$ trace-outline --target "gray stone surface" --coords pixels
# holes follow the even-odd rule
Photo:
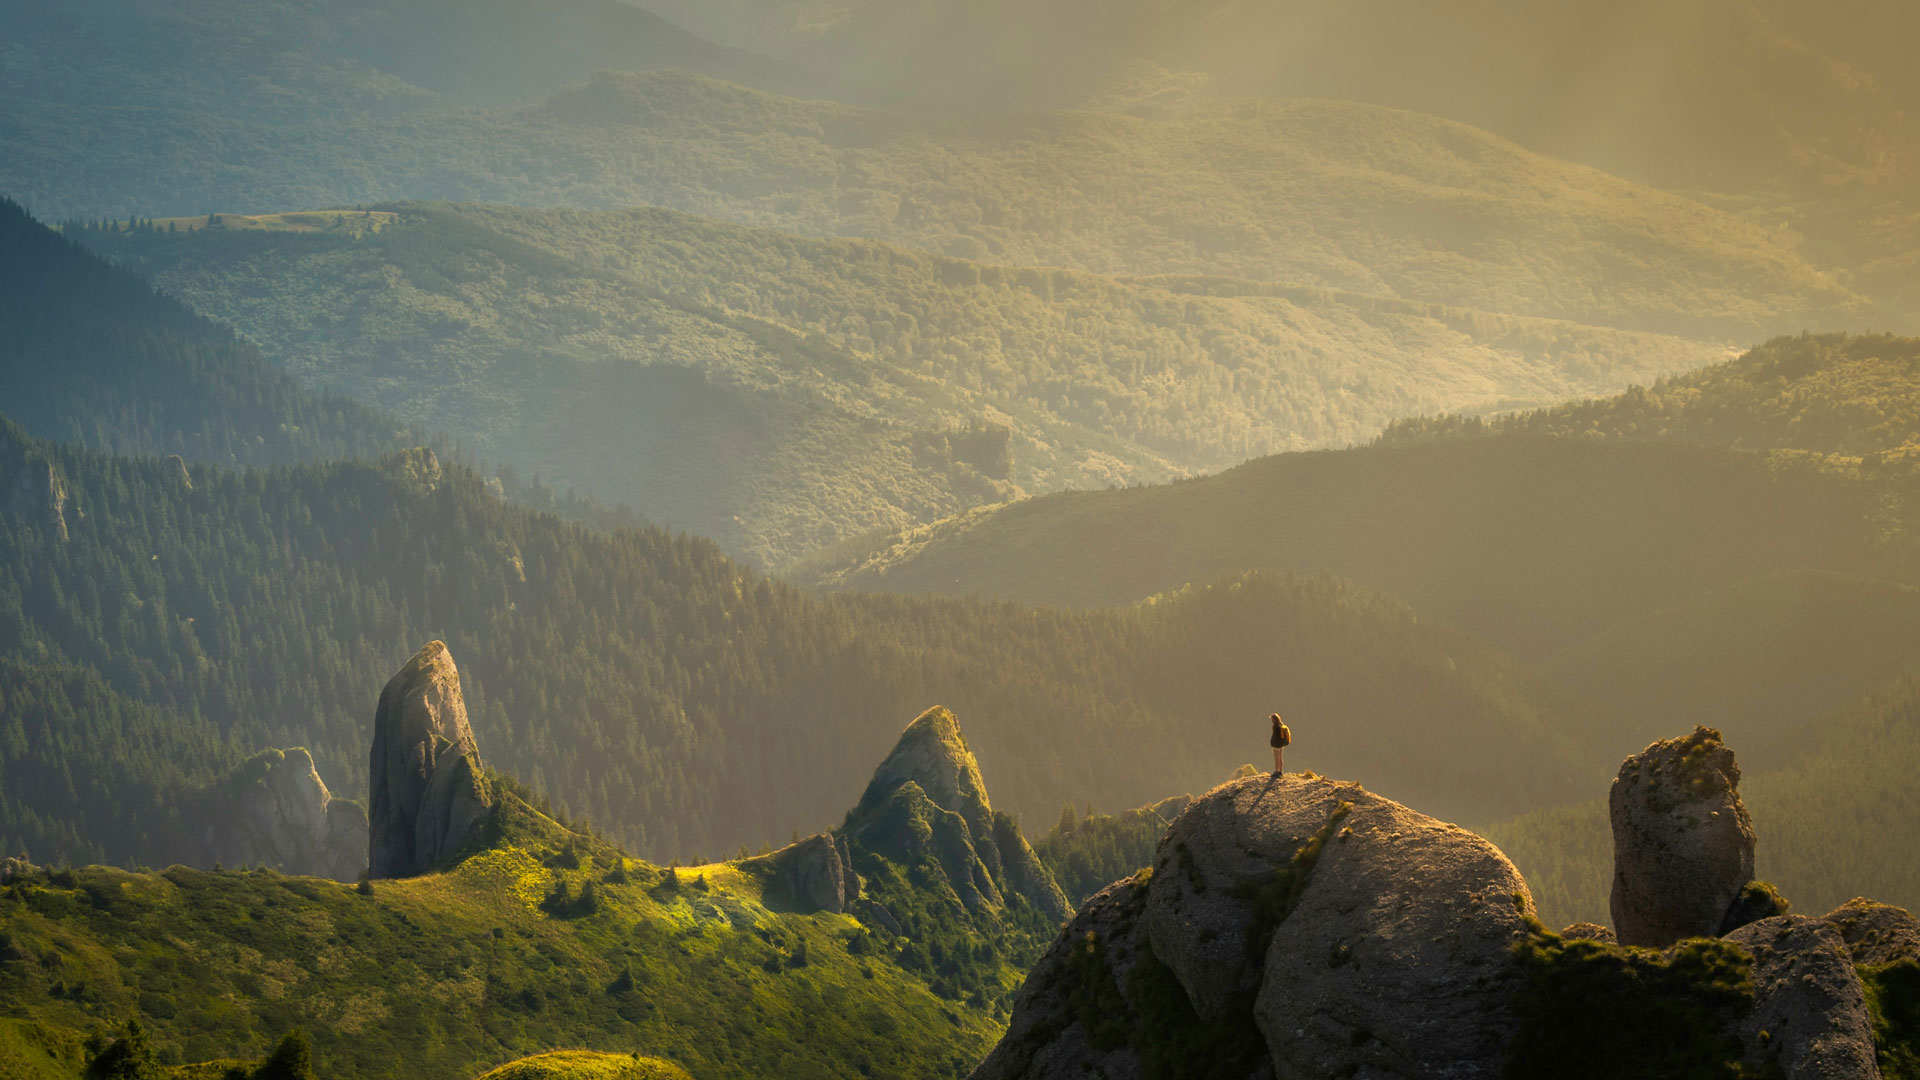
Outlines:
[[[1082,970],[1070,960],[1075,950],[1096,942],[1117,986],[1123,987],[1139,958],[1144,937],[1137,924],[1145,897],[1145,887],[1128,878],[1109,886],[1089,899],[1031,971],[1019,992],[1007,1033],[972,1075],[971,1080],[1050,1080],[1054,1078],[1102,1077],[1108,1080],[1140,1080],[1145,1075],[1137,1055],[1126,1046],[1097,1048],[1079,1021],[1073,999]]]
[[[1582,922],[1569,925],[1560,932],[1560,937],[1571,940],[1588,940],[1617,945],[1617,937],[1611,928],[1589,922]]]
[[[454,853],[489,812],[491,804],[477,747],[465,711],[457,670],[444,642],[429,641],[388,683],[380,695],[370,759],[369,872],[375,878],[406,877],[428,872]]]
[[[1532,901],[1519,874],[1495,847],[1470,832],[1417,813],[1354,785],[1299,775],[1276,779],[1264,774],[1224,785],[1194,800],[1164,836],[1147,886],[1132,879],[1117,883],[1090,900],[1034,971],[1021,994],[1007,1036],[974,1076],[980,1079],[1139,1075],[1139,1063],[1125,1046],[1099,1045],[1074,1005],[1095,965],[1072,961],[1091,933],[1120,994],[1131,995],[1130,974],[1148,958],[1167,967],[1204,1022],[1251,1026],[1265,1052],[1256,1077],[1495,1077],[1514,1024],[1507,1005],[1514,988],[1510,949],[1525,931]],[[1279,904],[1270,892],[1285,867],[1296,885]],[[1318,843],[1316,858],[1296,862],[1294,856]]]
[[[1824,916],[1822,920],[1832,925],[1842,936],[1856,965],[1877,966],[1908,958],[1920,960],[1920,918],[1905,909],[1864,898],[1855,898]]]
[[[821,833],[798,841],[767,856],[774,874],[775,896],[784,893],[798,903],[813,909],[841,913],[848,911],[859,897],[858,877],[844,859],[844,842],[837,843],[831,834]]]
[[[202,834],[208,861],[231,867],[265,865],[286,873],[352,881],[364,868],[368,842],[365,809],[350,800],[334,800],[306,748],[266,751],[241,767],[246,773],[231,779],[223,801]]]
[[[1755,922],[1730,933],[1725,939],[1746,946],[1753,954],[1754,1005],[1742,1023],[1740,1035],[1751,1063],[1757,1066],[1777,1065],[1788,1080],[1878,1080],[1871,1021],[1846,943],[1839,930],[1825,920],[1785,914]]]
[[[1614,848],[1614,874],[1610,904],[1614,928],[1622,944],[1663,947],[1683,938],[1717,935],[1729,908],[1753,876],[1755,833],[1737,789],[1740,772],[1733,753],[1712,729],[1698,728],[1688,737],[1657,742],[1624,761],[1609,791],[1609,806]]]
[[[1495,846],[1473,833],[1357,788],[1341,786],[1327,797],[1352,805],[1323,849],[1291,911],[1274,931],[1254,1012],[1279,1076],[1312,1080],[1352,1077],[1460,1078],[1500,1076],[1507,1043],[1518,1025],[1508,1006],[1516,985],[1511,950],[1526,932],[1534,904],[1520,873]]]

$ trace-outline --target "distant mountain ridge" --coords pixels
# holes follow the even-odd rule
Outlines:
[[[698,532],[765,567],[876,529],[896,529],[1029,492],[1163,480],[1274,450],[1351,443],[1410,411],[1502,408],[1606,391],[1719,358],[1718,347],[1685,339],[1316,290],[1219,279],[1125,279],[1036,267],[1006,268],[864,241],[812,240],[653,209],[596,213],[397,203],[384,210],[268,229],[171,222],[153,229],[77,228],[67,232],[258,342],[301,379],[381,405],[426,430],[456,431],[470,452],[641,510],[653,521]]]
[[[74,441],[121,453],[180,454],[191,460],[243,465],[274,465],[321,458],[376,455],[414,441],[401,424],[367,405],[303,387],[229,332],[33,220],[19,204],[0,198],[0,408],[43,438]]]

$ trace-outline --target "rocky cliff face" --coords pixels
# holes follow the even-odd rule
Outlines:
[[[1487,841],[1352,785],[1293,775],[1235,780],[1195,800],[1164,836],[1150,874],[1114,886],[1091,901],[1029,978],[1007,1037],[974,1075],[977,1080],[1075,1075],[1087,1068],[1110,1077],[1188,1074],[1228,1077],[1495,1076],[1512,1026],[1512,949],[1526,931],[1532,900],[1513,865]],[[1156,1056],[1183,1045],[1191,1060],[1170,1063]]]
[[[1063,893],[1011,819],[992,810],[976,759],[967,746],[952,712],[934,707],[907,726],[892,752],[884,759],[841,832],[884,857],[904,862],[928,855],[938,862],[956,893],[969,908],[999,909],[1017,895],[1053,921],[1064,920],[1071,912]]]
[[[1920,1059],[1920,1038],[1903,1027],[1920,1007],[1920,920],[1900,909],[1858,898],[1820,919],[1784,914],[1785,900],[1751,877],[1753,829],[1737,796],[1738,768],[1716,733],[1702,729],[1627,759],[1611,800],[1624,882],[1616,894],[1640,939],[1677,934],[1662,951],[1619,945],[1611,928],[1580,923],[1554,935],[1536,921],[1526,885],[1507,858],[1480,837],[1350,785],[1306,775],[1238,778],[1193,801],[1163,834],[1152,867],[1093,896],[1028,976],[1005,1035],[972,1080],[1036,1080],[1087,1075],[1119,1080],[1175,1078],[1440,1078],[1554,1075],[1751,1075],[1803,1080],[1877,1080],[1881,1062]]]
[[[851,863],[845,839],[828,833],[821,833],[801,840],[767,856],[746,861],[745,868],[764,870],[768,879],[767,898],[770,903],[786,903],[805,909],[843,913],[851,910],[860,896],[861,882]]]
[[[344,881],[354,880],[366,865],[367,819],[364,807],[353,801],[333,798],[305,748],[265,751],[241,766],[219,789],[202,834],[207,861],[230,866],[266,865],[290,874],[319,876]]]
[[[1610,907],[1615,929],[1622,944],[1663,947],[1684,938],[1719,935],[1731,908],[1753,877],[1755,836],[1750,817],[1736,790],[1741,774],[1732,751],[1723,744],[1718,732],[1701,726],[1687,737],[1657,742],[1624,761],[1609,792],[1615,868]]]
[[[382,691],[376,713],[370,762],[368,871],[375,878],[405,877],[427,872],[453,854],[492,807],[478,750],[465,711],[457,670],[444,642],[430,641],[397,672]]]

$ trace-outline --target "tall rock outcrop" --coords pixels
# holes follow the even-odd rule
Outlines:
[[[319,876],[344,881],[354,880],[367,863],[367,819],[364,807],[354,801],[333,798],[306,749],[297,747],[286,750],[267,750],[253,757],[215,789],[202,835],[207,861],[231,866],[266,865],[291,874]]]
[[[1614,848],[1614,870],[1610,906],[1615,930],[1622,944],[1661,947],[1687,937],[1718,936],[1730,908],[1753,877],[1755,836],[1751,820],[1737,790],[1741,770],[1716,730],[1698,726],[1690,736],[1655,743],[1624,761],[1609,791],[1609,806]]]
[[[370,761],[368,859],[370,875],[378,879],[424,874],[451,856],[492,808],[479,754],[466,714],[457,670],[445,644],[437,640],[427,643],[389,680],[378,701]]]
[[[1052,920],[1065,920],[1072,911],[1067,898],[1011,818],[994,810],[974,756],[951,712],[934,706],[907,725],[892,753],[884,757],[842,830],[862,845],[902,862],[927,854],[938,861],[957,895],[970,907],[1000,907],[1016,895]]]
[[[1001,907],[1016,895],[1053,920],[1064,920],[1071,912],[1064,895],[1011,818],[992,809],[978,766],[951,711],[936,707],[922,714],[905,729],[892,752],[881,763],[841,832],[866,848],[902,863],[929,856],[939,864],[951,886],[969,909]]]
[[[763,870],[768,880],[766,899],[771,903],[789,903],[801,908],[841,913],[849,911],[860,896],[861,882],[852,866],[845,839],[822,833],[798,841],[769,855],[747,860],[742,864],[744,868]]]
[[[1294,775],[1279,779],[1264,775],[1230,782],[1195,800],[1163,836],[1151,874],[1112,886],[1091,900],[1027,980],[1006,1038],[974,1075],[976,1080],[1092,1075],[1145,1076],[1144,1057],[1175,1046],[1208,1058],[1174,1063],[1178,1074],[1230,1077],[1494,1077],[1512,1029],[1513,948],[1526,932],[1532,904],[1524,882],[1506,857],[1482,838],[1349,784]],[[1168,993],[1190,1009],[1168,1009]]]

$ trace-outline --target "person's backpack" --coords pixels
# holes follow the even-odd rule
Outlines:
[[[1280,721],[1276,715],[1274,718],[1277,723],[1280,746],[1283,747],[1290,746],[1291,740],[1291,734],[1290,729],[1284,721]]]

